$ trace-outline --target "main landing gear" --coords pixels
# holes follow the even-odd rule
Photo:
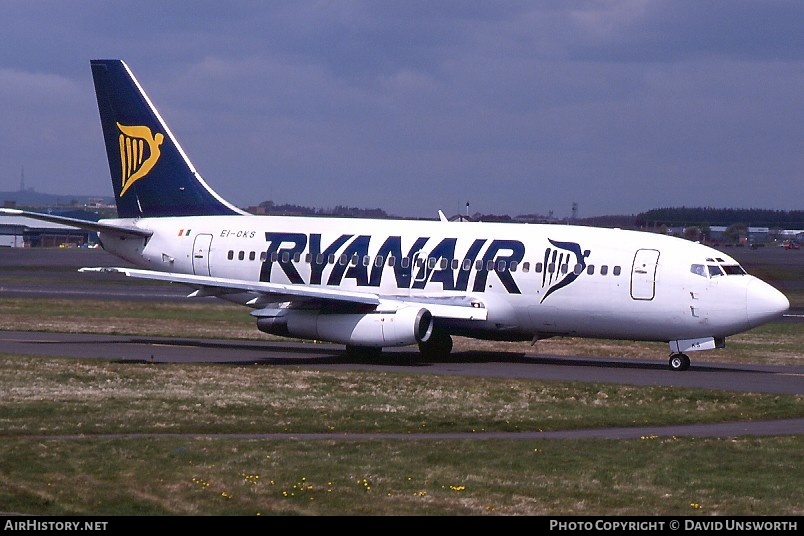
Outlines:
[[[449,334],[439,331],[434,331],[427,341],[418,343],[419,349],[422,357],[427,360],[437,361],[446,359],[449,355],[453,347],[453,341]]]
[[[690,365],[690,360],[688,356],[682,353],[671,354],[669,361],[669,366],[671,370],[678,371],[683,371],[688,369]]]

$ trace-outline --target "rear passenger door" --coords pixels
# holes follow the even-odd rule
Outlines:
[[[197,234],[194,240],[192,260],[193,272],[196,275],[209,276],[211,275],[209,263],[209,253],[211,244],[212,236],[211,234]]]

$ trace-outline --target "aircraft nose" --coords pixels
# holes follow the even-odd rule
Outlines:
[[[748,322],[751,327],[756,327],[780,316],[789,309],[789,301],[785,295],[772,286],[760,280],[756,279],[749,283],[747,290],[746,302]]]

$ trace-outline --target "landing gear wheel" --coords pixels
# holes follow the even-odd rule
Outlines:
[[[371,347],[347,345],[346,348],[346,354],[349,359],[374,361],[382,357],[382,348],[378,347]]]
[[[690,360],[688,356],[682,353],[681,353],[671,355],[669,362],[669,366],[671,370],[678,371],[683,371],[688,369],[690,365]]]
[[[418,343],[419,349],[423,358],[436,361],[446,359],[449,355],[453,346],[453,342],[451,336],[446,333],[434,331],[427,341]]]

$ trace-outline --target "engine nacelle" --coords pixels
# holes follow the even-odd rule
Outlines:
[[[427,341],[433,331],[433,315],[425,308],[406,307],[395,312],[355,314],[333,314],[300,310],[285,310],[281,316],[276,316],[259,318],[257,322],[258,329],[267,333],[306,339],[322,340],[355,346],[374,347],[405,346]]]

